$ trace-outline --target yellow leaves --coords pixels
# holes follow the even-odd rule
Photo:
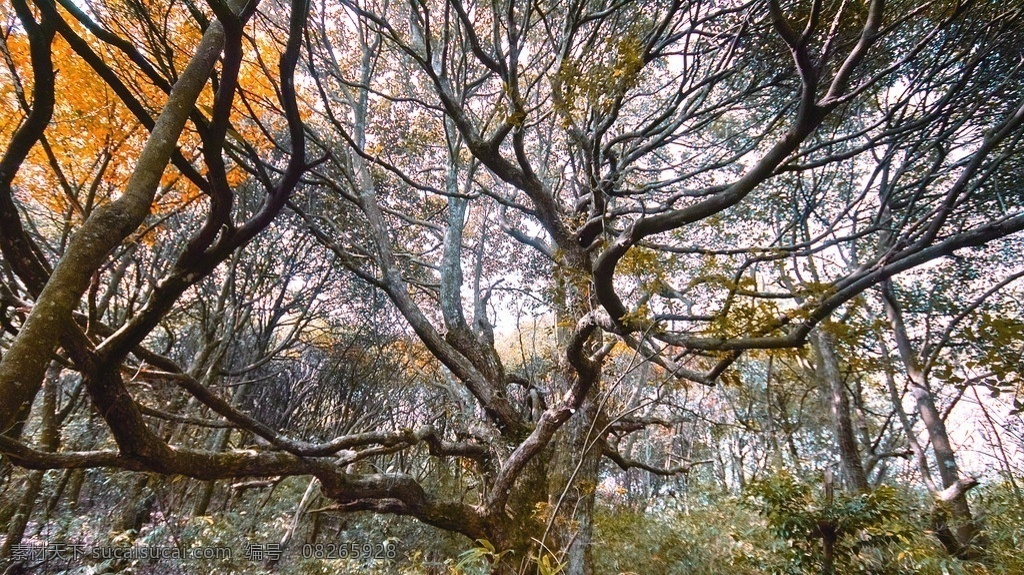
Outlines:
[[[82,205],[95,205],[107,200],[112,192],[121,189],[131,172],[131,158],[143,142],[137,122],[102,80],[79,58],[59,35],[52,42],[52,56],[56,69],[55,86],[56,98],[52,119],[43,143],[34,148],[19,171],[15,185],[24,201],[30,201],[57,213],[66,213],[71,209],[80,216]],[[20,102],[2,99],[0,114],[5,120],[24,117]],[[20,78],[30,77],[28,62],[15,63]]]
[[[94,5],[93,10],[106,14],[106,25],[119,35],[130,40],[141,52],[145,54],[161,68],[173,68],[178,71],[184,70],[192,54],[202,35],[202,31],[190,12],[184,9],[168,9],[168,3],[161,0],[105,0]],[[208,10],[206,16],[209,17],[213,15]]]
[[[719,379],[724,386],[734,388],[738,388],[742,387],[742,376],[738,369],[730,368],[720,375]]]
[[[653,326],[654,322],[651,318],[650,311],[646,303],[632,312],[625,314],[619,319],[624,324],[634,329],[646,330]]]
[[[535,504],[531,517],[537,521],[545,523],[549,521],[554,510],[554,507],[549,503],[545,501],[540,501]]]
[[[52,57],[55,67],[55,102],[52,119],[42,142],[35,147],[20,168],[13,185],[20,200],[57,215],[52,221],[75,225],[89,209],[110,200],[123,190],[135,167],[136,159],[148,136],[148,131],[95,70],[58,34],[52,41]],[[201,30],[190,12],[182,8],[170,9],[163,2],[109,0],[94,4],[86,11],[103,14],[103,25],[134,45],[170,83],[186,65],[201,37]],[[259,123],[273,133],[283,122],[275,86],[268,75],[277,73],[276,64],[281,46],[272,33],[253,33],[239,79],[241,97],[235,97],[228,143],[246,141],[259,151],[273,149]],[[0,64],[0,140],[4,145],[27,114],[25,99],[30,100],[32,75],[27,39],[15,26],[3,41],[10,65]],[[167,100],[165,92],[121,51],[99,41],[71,16],[64,14],[67,25],[89,43],[90,48],[154,118]],[[154,208],[154,212],[177,210],[196,199],[200,191],[171,166],[161,178],[162,192]],[[201,171],[198,127],[189,125],[179,139],[179,151]],[[214,98],[212,85],[206,85],[199,100],[200,113],[210,120]],[[238,166],[228,168],[228,185],[239,186],[248,178]],[[3,21],[13,21],[8,4],[0,6]]]
[[[31,77],[29,65],[29,51],[27,39],[23,35],[12,33],[0,40],[10,57],[10,61],[16,67],[13,73],[7,65],[0,66],[0,137],[5,144],[7,142],[24,117],[24,112],[21,107],[16,87],[19,82],[23,85],[23,90],[27,93],[31,91]],[[7,12],[11,9],[5,4],[0,4],[0,16],[5,21],[13,20],[13,15]]]
[[[552,559],[553,556],[549,553],[542,556],[538,562],[538,569],[541,575],[557,575],[563,572],[566,563],[559,563],[556,559]]]
[[[636,277],[652,275],[660,275],[659,254],[653,250],[642,247],[634,247],[627,252],[621,259],[617,268],[621,273]]]
[[[517,110],[516,112],[511,113],[506,117],[506,121],[510,124],[514,126],[521,126],[526,119],[526,115],[525,111],[521,110]]]
[[[800,286],[800,294],[805,298],[816,301],[820,301],[835,293],[835,288],[833,284],[829,283],[824,283],[809,281],[805,281]]]
[[[240,185],[248,178],[248,174],[238,166],[236,166],[227,171],[226,177],[229,185],[234,188]]]
[[[579,59],[567,58],[563,60],[552,81],[552,87],[558,96],[558,111],[564,115],[566,123],[589,107],[599,113],[606,113],[618,98],[636,85],[640,72],[644,66],[642,45],[639,35],[634,32],[607,37],[599,48]],[[595,63],[584,67],[584,59]],[[595,53],[604,55],[604,57],[595,57]]]
[[[177,183],[181,177],[177,170],[170,169],[165,171],[161,177],[160,187],[165,189],[171,187]]]
[[[744,337],[757,333],[763,332],[764,328],[775,322],[780,313],[777,305],[770,301],[757,300],[750,298],[740,298],[729,307],[728,313],[718,314],[708,327],[715,337],[729,338]]]

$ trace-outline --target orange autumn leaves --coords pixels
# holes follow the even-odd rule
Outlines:
[[[43,212],[44,218],[57,226],[75,226],[96,206],[118,195],[134,170],[134,162],[149,132],[100,76],[57,33],[50,47],[55,71],[56,98],[52,119],[45,133],[20,168],[14,183],[15,194],[26,209]],[[147,0],[111,0],[91,4],[91,15],[100,26],[131,42],[169,86],[185,66],[202,34],[199,24],[183,6]],[[274,79],[281,47],[258,15],[247,27],[239,89],[234,101],[228,145],[240,150],[244,145],[262,155],[274,146],[270,136],[284,123],[278,108]],[[0,52],[0,146],[5,146],[31,107],[32,73],[28,42],[12,8],[0,3]],[[119,49],[97,39],[73,15],[60,11],[70,30],[82,38],[155,119],[167,97],[164,90]],[[160,214],[182,209],[201,198],[199,190],[172,166],[166,169],[153,211]],[[206,174],[198,128],[191,122],[177,143],[183,157],[201,174]],[[213,102],[212,82],[204,91],[197,106],[197,117],[209,118]],[[249,175],[229,158],[228,182],[233,188],[244,184]]]
[[[55,72],[55,103],[52,119],[43,137],[20,168],[14,183],[15,192],[25,205],[47,210],[63,219],[78,221],[95,205],[107,200],[121,189],[130,174],[132,158],[144,142],[145,134],[138,121],[118,100],[113,92],[73,51],[66,41],[58,35],[51,44],[51,55]],[[6,28],[4,79],[15,85],[23,84],[25,97],[5,95],[0,102],[0,123],[3,127],[3,142],[9,141],[12,130],[25,118],[31,92],[32,74],[27,43],[8,7],[1,7]],[[121,65],[100,42],[92,46],[116,70]],[[74,29],[84,37],[89,37],[78,25]]]

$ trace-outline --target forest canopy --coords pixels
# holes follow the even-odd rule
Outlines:
[[[1024,567],[1018,543],[1024,518],[1024,324],[1021,231],[1024,227],[1024,3],[971,0],[438,0],[4,0],[0,5],[0,545],[0,567],[16,572],[64,572],[85,566],[132,573],[339,572],[358,568],[411,573],[1017,573]],[[234,556],[151,561],[92,553],[68,562],[27,551],[56,544],[188,547],[235,546]]]

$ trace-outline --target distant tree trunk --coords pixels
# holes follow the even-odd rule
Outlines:
[[[818,524],[819,535],[822,539],[823,553],[822,575],[835,575],[835,545],[838,539],[838,534],[836,525],[833,521],[827,520],[823,520]],[[827,471],[824,479],[825,501],[827,507],[832,507],[834,500],[834,496],[833,479],[831,471]]]
[[[860,455],[856,438],[856,432],[852,419],[849,399],[839,369],[839,361],[833,336],[824,330],[816,330],[809,339],[816,354],[817,373],[823,384],[824,391],[828,394],[828,402],[832,417],[844,480],[847,488],[855,492],[865,492],[869,490],[866,473]],[[827,329],[827,324],[822,326]]]
[[[30,413],[31,407],[35,400],[33,397],[33,401],[27,402],[18,410],[15,416],[15,423],[3,433],[6,436],[16,440],[21,438],[22,432]],[[13,484],[15,466],[4,456],[0,461],[0,495],[4,495],[7,491],[17,489]],[[10,522],[17,511],[18,504],[14,498],[2,497],[0,501],[0,525]]]
[[[820,534],[822,538],[823,552],[822,570],[821,575],[835,575],[835,561],[834,557],[835,549],[835,545],[837,538],[833,528],[830,524],[826,526],[819,526]]]
[[[292,539],[300,524],[300,522],[311,502],[316,497],[317,481],[314,477],[309,482],[305,491],[301,499],[294,512],[292,522],[290,526],[282,538],[281,543],[282,548],[286,548]]]
[[[200,486],[200,494],[193,508],[192,513],[192,517],[205,516],[207,513],[217,482],[213,480],[204,481]]]
[[[322,513],[313,513],[311,516],[311,522],[305,540],[305,544],[312,544],[316,543],[322,528],[323,523],[322,520]],[[320,497],[317,497],[316,501],[320,501]]]
[[[65,475],[64,486],[58,489],[51,500],[50,507],[47,511],[47,517],[51,516],[53,511],[59,504],[62,494],[66,491],[66,498],[69,515],[74,515],[74,511],[78,510],[80,498],[86,475],[83,469],[65,470]],[[58,523],[59,529],[52,538],[56,540],[63,540],[66,536],[69,523],[63,515]]]
[[[73,470],[65,470],[60,473],[60,478],[52,493],[48,498],[37,528],[35,532],[37,536],[41,534],[46,525],[50,524],[52,518],[67,488],[71,478]]]
[[[114,526],[118,532],[131,531],[137,532],[148,523],[156,497],[154,491],[149,489],[150,475],[141,475],[133,478],[132,484],[125,497],[125,506],[118,521]]]
[[[44,471],[33,470],[29,474],[24,491],[16,507],[7,529],[4,542],[0,549],[0,558],[10,557],[13,546],[20,544],[23,538],[30,518],[35,507],[36,501],[41,490],[42,483],[45,473]]]
[[[1007,451],[999,431],[999,426],[993,419],[989,411],[985,406],[978,393],[976,385],[971,390],[977,402],[989,427],[989,430],[1000,455],[999,461],[1001,466],[1004,470],[1004,476],[1010,485],[1012,489],[1018,505],[1024,504],[1024,495],[1015,477],[1020,475],[1015,471],[1012,461],[1012,457]]]
[[[71,476],[69,481],[68,498],[67,497],[69,509],[74,510],[78,509],[82,488],[83,487],[86,475],[84,470],[80,469],[70,470]]]
[[[192,516],[201,516],[206,515],[214,493],[217,482],[213,480],[203,482],[200,488],[200,494],[194,506]],[[231,433],[226,429],[220,429],[215,432],[211,447],[213,451],[218,452],[224,451],[228,445]]]
[[[8,523],[17,511],[17,504],[14,499],[8,497],[0,498],[0,525]],[[13,485],[8,485],[0,495],[2,495],[9,491],[13,493],[14,489]]]

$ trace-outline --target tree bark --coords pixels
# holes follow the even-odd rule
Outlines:
[[[813,333],[810,339],[816,358],[818,376],[824,385],[824,390],[828,395],[828,403],[832,417],[843,476],[847,489],[856,492],[865,492],[870,490],[856,439],[856,432],[852,419],[849,399],[839,369],[839,361],[833,336],[826,331],[826,324]]]
[[[935,520],[939,531],[948,530],[953,538],[943,538],[943,543],[951,555],[966,558],[978,557],[984,544],[980,526],[973,516],[965,493],[977,483],[961,476],[951,441],[943,419],[935,404],[934,396],[927,379],[927,374],[922,370],[914,353],[899,304],[896,300],[891,281],[885,281],[882,287],[883,301],[888,319],[896,341],[898,354],[905,368],[910,392],[915,400],[919,416],[927,431],[944,491],[936,496]]]
[[[40,494],[45,474],[45,470],[34,470],[29,473],[28,480],[14,516],[10,520],[3,545],[0,549],[0,557],[9,557],[14,546],[21,543]],[[55,451],[58,444],[58,437],[56,417],[57,391],[61,370],[60,365],[53,361],[47,371],[40,417],[40,444],[48,451]]]
[[[592,556],[593,516],[601,450],[596,445],[598,407],[593,398],[589,398],[573,417],[563,426],[550,448],[552,456],[549,468],[548,485],[548,504],[554,514],[550,524],[548,549],[553,555],[552,559],[564,564],[564,574],[569,575],[589,575],[593,573]]]

